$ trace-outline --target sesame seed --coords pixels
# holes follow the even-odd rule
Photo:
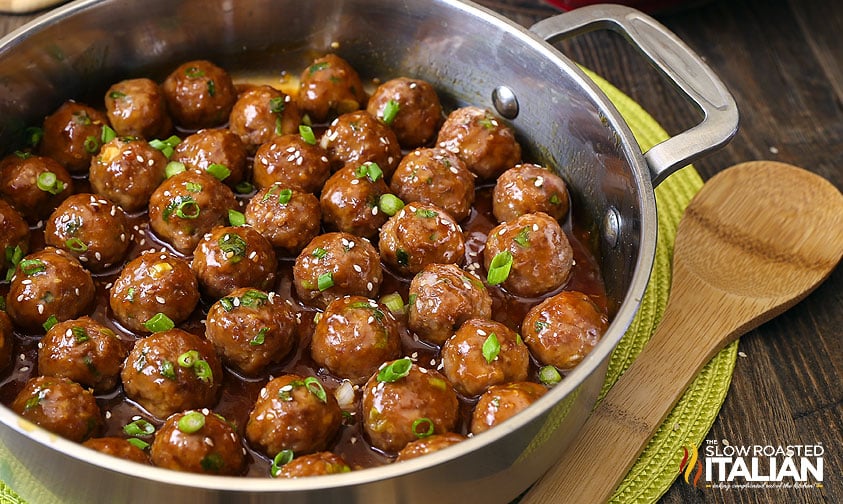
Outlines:
[[[160,304],[164,304],[166,303],[166,299],[164,297],[160,296],[155,296],[156,301]]]

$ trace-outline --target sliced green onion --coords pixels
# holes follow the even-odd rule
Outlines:
[[[229,222],[231,226],[242,226],[246,224],[245,215],[237,210],[229,209],[228,212],[228,216]]]
[[[391,126],[400,109],[400,105],[396,100],[390,99],[386,104],[383,110],[383,122],[386,124]]]
[[[408,375],[413,365],[412,360],[408,357],[404,357],[404,358],[396,360],[379,370],[376,378],[378,382],[392,383]]]
[[[215,81],[213,80],[208,80],[207,82],[207,86],[208,92],[211,97],[214,97],[216,94],[216,90]]]
[[[327,250],[321,247],[316,247],[313,251],[311,255],[316,258],[319,259],[323,258],[327,254]]]
[[[307,143],[312,145],[316,145],[316,138],[314,133],[311,127],[307,125],[299,125],[299,132],[303,140]]]
[[[380,299],[380,303],[384,305],[393,313],[401,314],[405,312],[405,306],[403,300],[401,296],[398,292],[395,292],[385,295]]]
[[[517,244],[522,247],[528,247],[530,243],[529,238],[530,227],[525,227],[520,230],[518,234],[514,239]]]
[[[88,246],[80,239],[75,237],[67,240],[65,244],[71,251],[78,252],[82,253],[88,251]]]
[[[374,162],[366,162],[358,167],[355,171],[355,178],[362,178],[367,177],[373,182],[377,181],[383,174],[382,170],[378,164]]]
[[[230,170],[227,166],[217,163],[212,163],[207,167],[206,171],[213,176],[219,180],[223,181],[232,174]]]
[[[185,182],[184,186],[189,192],[194,193],[199,193],[201,192],[203,188],[201,184],[194,182]]]
[[[217,452],[213,452],[204,457],[200,461],[200,465],[204,471],[209,472],[217,472],[225,466],[225,462],[221,455]]]
[[[404,207],[404,202],[396,196],[390,193],[385,193],[380,196],[378,204],[379,209],[388,216],[393,216]]]
[[[26,275],[29,276],[46,271],[46,264],[39,259],[25,259],[20,261],[19,266],[20,270]]]
[[[249,307],[262,306],[269,298],[267,294],[261,291],[250,289],[243,294],[240,298],[240,303],[242,306]]]
[[[268,333],[269,329],[268,327],[262,327],[259,331],[249,342],[250,346],[259,346],[265,344],[265,338]]]
[[[317,280],[318,291],[324,291],[334,286],[333,276],[332,272],[328,272],[320,275]]]
[[[195,363],[199,360],[200,356],[198,350],[191,350],[181,354],[178,358],[178,364],[182,367],[188,368],[193,367]]]
[[[239,194],[249,194],[254,191],[254,185],[247,181],[242,181],[234,186],[235,191]]]
[[[288,188],[281,190],[278,196],[278,202],[283,205],[285,205],[289,203],[292,197],[292,190]]]
[[[71,328],[71,333],[74,337],[77,344],[86,342],[90,339],[89,335],[87,331],[84,327],[80,326],[75,326]]]
[[[204,360],[198,360],[193,364],[194,373],[201,381],[209,383],[213,383],[213,372],[208,362]]]
[[[27,144],[33,147],[37,147],[44,135],[43,129],[39,127],[28,127],[25,131],[26,136],[27,140]]]
[[[224,297],[219,300],[220,304],[227,313],[235,308],[234,301],[235,298],[229,297]]]
[[[405,267],[409,265],[410,257],[408,252],[402,249],[398,249],[396,252],[396,259],[397,263],[401,266],[405,266]]]
[[[100,141],[97,137],[93,136],[87,136],[83,143],[83,146],[86,152],[90,154],[96,153],[100,146]]]
[[[159,312],[146,321],[143,325],[149,331],[154,333],[173,329],[175,326],[174,322],[165,314]]]
[[[163,213],[163,217],[165,221],[169,218],[170,214],[174,213],[179,217],[185,219],[195,219],[199,217],[201,210],[197,202],[191,196],[178,196],[168,204]]]
[[[491,363],[493,361],[498,357],[501,348],[500,343],[495,333],[493,332],[488,335],[483,344],[481,350],[484,357],[487,363]]]
[[[166,178],[170,178],[179,173],[186,172],[186,167],[183,163],[176,161],[170,161],[165,168],[165,174]]]
[[[295,380],[281,387],[278,392],[278,398],[283,401],[288,402],[293,400],[292,393],[294,389],[303,384],[301,381]]]
[[[120,91],[114,90],[116,91],[111,91],[108,96],[112,99],[114,100],[118,100],[122,98],[126,97],[126,94]]]
[[[128,438],[127,442],[142,450],[146,450],[151,445],[145,441],[142,440],[137,438]]]
[[[205,415],[197,411],[191,411],[184,414],[177,422],[177,428],[182,432],[188,434],[192,434],[197,432],[203,428],[205,424]]]
[[[546,365],[539,370],[539,380],[544,384],[549,386],[557,384],[561,381],[562,377],[558,370],[554,366],[550,365]]]
[[[434,218],[439,214],[435,210],[424,208],[419,208],[414,211],[414,215],[418,217],[425,218]]]
[[[327,394],[323,386],[319,380],[312,376],[304,379],[304,384],[308,391],[318,398],[322,402],[327,404]]]
[[[271,465],[270,471],[271,477],[277,477],[281,470],[281,466],[286,464],[293,460],[294,456],[294,451],[286,449],[280,452],[275,456]]]
[[[513,260],[512,253],[506,250],[496,254],[492,260],[487,275],[487,282],[491,285],[497,285],[503,282],[508,278],[511,268]]]
[[[203,71],[199,68],[195,66],[191,66],[185,70],[185,75],[191,79],[201,77],[205,75],[204,71]]]
[[[246,255],[247,247],[246,241],[236,233],[225,233],[222,237],[218,239],[218,245],[228,260],[232,263],[236,263],[243,259]]]
[[[36,184],[39,189],[45,192],[55,195],[61,192],[65,189],[66,185],[64,182],[58,179],[55,173],[48,171],[39,174],[36,180]]]
[[[168,360],[164,360],[161,364],[160,371],[161,375],[171,380],[176,380],[176,374],[174,366],[172,362]]]
[[[277,97],[274,97],[269,100],[269,106],[270,112],[275,114],[279,114],[283,112],[285,108],[285,97],[281,96]]]
[[[554,205],[560,205],[562,201],[558,194],[554,193],[555,194],[552,194],[549,200],[550,203]]]
[[[107,125],[102,126],[101,139],[103,145],[109,142],[117,137],[117,133],[112,128]]]
[[[48,331],[59,322],[55,315],[50,315],[42,325],[45,331]]]
[[[127,435],[136,437],[139,436],[148,436],[153,434],[156,430],[153,424],[142,418],[134,421],[124,426],[123,430]]]
[[[431,436],[435,432],[435,427],[433,422],[431,419],[423,417],[424,418],[419,418],[413,421],[411,429],[413,433],[416,437],[420,439]]]

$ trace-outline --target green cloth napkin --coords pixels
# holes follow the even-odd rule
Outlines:
[[[614,504],[655,502],[666,492],[678,474],[684,446],[699,446],[716,418],[729,387],[737,355],[737,341],[717,355],[701,372],[667,418],[611,499]],[[640,308],[629,329],[612,355],[601,398],[635,358],[648,340],[661,317],[668,297],[671,274],[672,247],[678,223],[686,206],[703,182],[691,165],[678,171],[655,189],[659,217],[657,252],[654,268]],[[634,101],[597,75],[587,72],[606,94],[629,124],[641,148],[645,150],[669,137],[656,121]],[[23,500],[8,486],[0,480],[0,504],[24,504]]]

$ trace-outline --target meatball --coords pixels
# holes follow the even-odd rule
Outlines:
[[[467,439],[464,435],[453,432],[449,432],[442,434],[436,434],[414,440],[409,443],[402,449],[397,454],[396,462],[408,460],[432,453],[442,449],[459,443]]]
[[[431,84],[423,80],[400,77],[382,83],[374,92],[367,103],[367,111],[390,127],[395,134],[401,146],[405,148],[414,148],[427,144],[433,140],[443,119],[443,110],[438,95]]]
[[[150,250],[127,263],[111,288],[109,302],[114,318],[128,329],[137,333],[146,333],[151,331],[146,326],[148,321],[160,313],[170,319],[176,325],[186,320],[194,310],[200,298],[197,279],[188,262],[167,252]]]
[[[201,292],[211,299],[218,299],[239,287],[250,287],[266,290],[273,286],[278,265],[272,244],[257,231],[249,226],[223,226],[215,228],[203,237],[195,249],[191,267],[195,273],[199,282]]]
[[[259,85],[243,91],[238,97],[231,111],[229,121],[229,129],[240,138],[243,144],[253,153],[258,146],[269,141],[275,136],[297,133],[301,118],[297,104],[285,93],[268,85]]]
[[[17,325],[29,331],[40,331],[48,321],[54,323],[75,318],[85,313],[91,307],[95,293],[95,287],[91,275],[74,257],[60,249],[48,247],[40,251],[30,254],[21,260],[11,281],[6,303],[7,312]]]
[[[314,123],[321,123],[326,121],[333,115],[337,115],[361,109],[365,106],[367,97],[358,73],[347,61],[334,54],[328,54],[313,61],[301,74],[298,101],[301,112],[308,115]]]
[[[393,174],[390,184],[390,190],[406,203],[418,201],[433,204],[445,210],[457,221],[462,221],[470,215],[475,196],[475,175],[468,169],[463,161],[454,154],[440,148],[424,148],[415,150],[404,156]]]
[[[248,203],[244,212],[246,222],[268,239],[273,246],[285,253],[296,255],[314,238],[320,233],[321,210],[318,198],[313,194],[285,187],[279,182],[259,191]]]
[[[43,137],[39,145],[39,153],[56,161],[64,167],[68,172],[81,174],[87,170],[93,157],[99,150],[103,141],[103,127],[108,125],[108,117],[101,112],[85,104],[70,100],[65,102],[50,115],[46,117],[43,123]]]
[[[325,450],[329,443],[338,432],[342,421],[342,412],[333,394],[325,390],[318,378],[312,376],[306,378],[292,374],[286,374],[270,380],[260,392],[246,426],[246,437],[250,443],[272,458],[283,450],[291,450],[295,453],[310,453]]]
[[[364,388],[361,406],[364,423],[364,431],[375,448],[393,453],[398,452],[413,440],[451,431],[456,427],[459,416],[459,404],[456,392],[439,372],[415,365],[408,357],[386,363],[369,379]]]
[[[171,159],[173,161],[183,163],[186,169],[199,172],[205,172],[219,170],[224,174],[227,170],[228,175],[221,180],[229,186],[235,186],[246,178],[248,153],[246,147],[237,135],[226,129],[204,129],[188,136],[175,146]],[[226,168],[223,169],[213,165],[219,165]]]
[[[457,109],[450,113],[440,130],[437,139],[437,145],[456,154],[465,162],[467,167],[481,179],[490,180],[517,164],[521,156],[521,148],[512,129],[507,126],[492,113],[479,107],[470,106]]]
[[[100,272],[123,260],[127,253],[132,242],[131,228],[124,211],[109,200],[85,192],[70,197],[60,204],[45,223],[45,242],[49,245],[63,249],[74,256],[91,271]]]
[[[357,166],[367,162],[377,163],[383,171],[384,177],[389,179],[401,159],[401,149],[394,132],[366,111],[361,110],[341,115],[333,121],[321,138],[320,144],[326,151],[333,170],[349,165]]]
[[[378,246],[383,261],[403,275],[419,273],[426,265],[435,263],[444,264],[461,264],[465,257],[465,240],[461,229],[453,218],[444,211],[433,205],[421,203],[409,203],[388,220],[380,229]]]
[[[255,375],[261,372],[269,365],[280,361],[288,355],[296,343],[296,315],[291,303],[274,294],[248,288],[236,289],[212,305],[208,312],[206,321],[205,336],[214,346],[224,362],[246,375]]]
[[[26,153],[18,153],[6,156],[0,163],[0,195],[28,221],[34,223],[46,217],[65,199],[73,193],[74,187],[73,181],[66,169],[52,158],[31,155]]]
[[[88,439],[81,444],[88,448],[113,456],[123,459],[144,464],[150,464],[149,455],[141,448],[133,444],[128,439],[117,437],[101,437]]]
[[[14,351],[14,336],[12,323],[5,311],[0,311],[0,371],[2,371],[8,367],[11,363],[12,355]]]
[[[208,60],[196,60],[186,62],[180,65],[168,75],[161,86],[170,112],[176,124],[184,128],[197,130],[221,125],[226,122],[237,98],[236,89],[229,73]]]
[[[161,151],[152,147],[146,140],[126,137],[116,137],[102,147],[98,155],[91,160],[90,169],[90,183],[95,192],[115,202],[128,212],[138,212],[146,207],[152,194],[165,178],[165,172],[168,159]]]
[[[223,376],[221,364],[212,344],[205,339],[174,327],[137,340],[126,359],[121,376],[126,397],[137,403],[157,418],[164,418],[176,412],[196,408],[212,407],[217,401]]]
[[[379,167],[375,164],[367,163],[359,166],[348,165],[331,176],[324,185],[320,198],[320,204],[323,222],[328,229],[345,232],[372,239],[377,233],[379,228],[386,222],[388,215],[379,209],[379,198],[389,191]]]
[[[173,124],[168,112],[166,100],[160,87],[156,82],[148,78],[134,78],[120,81],[112,85],[105,94],[104,101],[108,120],[117,134],[121,136],[143,137],[147,139],[162,138],[170,135],[173,129]]]
[[[255,184],[262,189],[278,183],[285,187],[311,193],[318,193],[325,182],[331,174],[330,164],[325,150],[318,145],[309,143],[296,133],[273,138],[260,146],[254,156],[253,171],[253,179]]]
[[[570,275],[573,265],[573,251],[567,237],[558,222],[550,216],[542,212],[520,215],[512,220],[500,224],[489,232],[483,253],[485,268],[489,270],[495,258],[512,259],[508,275],[499,283],[508,291],[516,295],[527,297],[536,297],[550,292],[564,285]]]
[[[9,268],[13,268],[29,250],[30,238],[30,230],[28,225],[21,214],[8,203],[4,200],[0,198],[0,271],[4,272]]]
[[[303,301],[324,309],[332,300],[348,295],[359,295],[369,298],[376,298],[383,276],[379,254],[368,240],[346,233],[333,232],[320,235],[312,240],[297,257],[293,269],[294,283],[297,295]]]
[[[528,213],[543,212],[558,220],[562,219],[568,211],[569,203],[566,185],[563,179],[548,169],[534,164],[520,164],[506,171],[498,177],[493,193],[493,214],[499,222],[512,220],[521,215]]]
[[[157,235],[175,248],[179,252],[187,254],[192,252],[206,233],[210,232],[215,227],[228,224],[228,211],[236,207],[236,197],[230,188],[210,174],[187,171],[175,175],[168,179],[157,188],[149,200],[149,213],[150,225]]]
[[[223,418],[206,409],[185,411],[171,415],[159,429],[151,446],[150,455],[152,463],[156,466],[179,471],[204,474],[236,476],[244,473],[246,459],[246,452],[240,437],[232,426]]]
[[[60,322],[52,326],[38,344],[38,369],[41,375],[70,379],[99,393],[110,391],[117,385],[123,362],[129,350],[128,346],[109,328],[89,317],[85,316],[78,319]]]
[[[606,312],[601,309],[584,293],[573,291],[563,291],[545,300],[531,309],[524,318],[522,328],[525,342],[534,356],[541,362],[565,370],[573,368],[588,354],[608,328],[608,318]]]
[[[272,476],[282,478],[295,478],[325,475],[342,473],[351,471],[350,466],[340,456],[328,451],[323,451],[294,458],[290,461],[280,466],[278,471]]]
[[[429,264],[412,279],[409,291],[410,300],[408,318],[408,328],[425,341],[439,345],[443,343],[467,320],[474,318],[491,318],[492,299],[482,281],[472,273],[452,264]]]
[[[397,359],[401,352],[401,341],[398,323],[388,308],[373,300],[360,296],[348,296],[331,302],[317,322],[311,341],[311,355],[316,363],[326,368],[333,374],[357,384],[365,382],[378,368],[385,361]]]
[[[29,379],[11,404],[11,409],[27,420],[71,441],[81,442],[100,432],[104,424],[103,416],[91,391],[68,379],[43,376]]]
[[[534,382],[522,381],[492,386],[480,397],[473,412],[470,431],[476,435],[489,429],[512,417],[530,405],[547,392],[546,387]]]
[[[530,352],[516,332],[499,322],[491,320],[474,318],[467,321],[442,345],[441,353],[444,373],[456,390],[466,396],[474,396],[484,393],[490,386],[511,382],[527,380],[530,361]]]

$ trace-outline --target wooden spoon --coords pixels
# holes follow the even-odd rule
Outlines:
[[[663,318],[648,344],[596,408],[561,459],[521,500],[522,504],[570,503],[606,503],[693,378],[716,353],[735,339],[793,306],[826,279],[843,255],[843,195],[823,177],[784,163],[760,161],[738,164],[714,176],[692,200],[680,222],[675,242],[671,291]]]

